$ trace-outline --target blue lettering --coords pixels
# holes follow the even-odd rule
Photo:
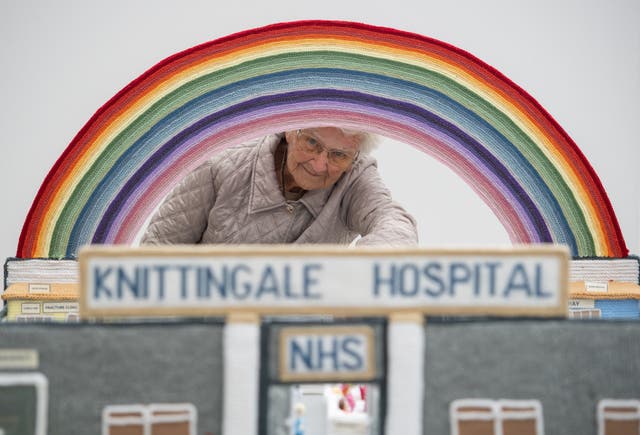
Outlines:
[[[395,265],[391,265],[391,272],[390,277],[386,278],[382,277],[380,271],[380,265],[376,263],[374,266],[374,277],[373,281],[374,288],[373,290],[374,296],[379,297],[380,295],[380,289],[382,285],[389,285],[389,294],[394,295],[395,293],[395,277],[396,273],[395,269]]]
[[[430,296],[435,297],[439,297],[445,292],[446,288],[445,284],[441,277],[439,276],[442,269],[441,263],[430,263],[424,267],[423,272],[427,279],[438,285],[434,288],[427,286],[424,291]]]
[[[496,275],[496,269],[502,264],[500,263],[486,263],[485,265],[489,270],[489,291],[491,296],[494,296],[496,292],[496,285],[495,281]]]
[[[462,263],[452,263],[449,268],[449,279],[450,289],[449,293],[451,296],[455,296],[455,287],[459,284],[464,284],[469,282],[471,276],[471,272],[469,268],[466,264]]]
[[[343,366],[348,370],[361,370],[363,367],[363,360],[361,355],[358,351],[358,349],[362,349],[362,342],[360,338],[355,336],[345,338],[342,342],[342,349],[345,355],[350,357],[352,361],[350,364],[345,357],[343,360]],[[353,345],[353,348],[350,348],[350,345]]]
[[[507,286],[504,291],[504,296],[508,297],[510,292],[516,290],[524,290],[529,297],[531,294],[531,290],[529,281],[524,265],[518,262],[514,267],[510,275]]]
[[[149,271],[148,267],[145,267],[141,269],[142,275],[142,283],[141,287],[142,287],[141,293],[143,298],[147,299],[148,297],[148,281]]]
[[[112,267],[108,267],[103,271],[95,267],[93,272],[94,280],[94,298],[99,299],[103,293],[109,300],[113,297],[110,289],[105,285],[105,281],[112,272],[113,271]]]
[[[317,277],[312,276],[312,273],[315,272],[322,271],[322,264],[306,264],[303,269],[303,293],[305,299],[322,299],[322,294],[314,293],[311,292],[311,287],[317,285],[318,281]]]
[[[313,369],[313,348],[311,340],[307,339],[305,342],[306,346],[304,349],[300,346],[295,338],[290,340],[290,346],[291,346],[289,367],[293,371],[297,370],[297,366],[296,362],[300,359],[306,369]]]
[[[124,291],[127,290],[134,295],[135,298],[140,298],[140,269],[135,267],[134,273],[132,277],[128,276],[122,268],[118,268],[117,271],[117,279],[116,277],[118,298],[122,300]]]
[[[324,361],[326,358],[330,358],[330,360],[333,364],[333,370],[336,371],[338,370],[338,346],[336,337],[331,337],[331,347],[327,352],[324,347],[325,340],[319,339],[317,340],[317,344],[318,368],[324,367]]]
[[[413,264],[404,264],[400,269],[398,274],[399,282],[399,289],[400,293],[404,296],[414,296],[418,293],[419,289],[419,271],[417,267]],[[411,287],[404,286],[407,281]],[[408,277],[405,281],[405,277],[407,277],[407,271],[410,272]]]
[[[231,276],[231,281],[232,283],[231,290],[235,297],[239,299],[244,299],[248,297],[252,290],[251,283],[247,281],[242,282],[241,286],[244,292],[238,292],[237,277],[238,272],[244,272],[250,274],[251,271],[249,267],[245,265],[238,265],[232,269]],[[265,278],[263,277],[263,283]]]
[[[299,296],[292,292],[290,278],[290,266],[286,265],[283,270],[284,280],[283,278],[284,295],[285,297],[290,298],[298,298]]]
[[[286,265],[288,266],[284,266],[284,271],[283,269],[284,274],[285,292],[285,297],[292,299],[297,299],[301,297],[301,295],[296,293],[292,292],[292,288],[290,282],[290,266]],[[305,284],[304,280],[308,277],[304,276],[302,277],[303,281],[302,281],[303,293],[307,290],[304,288]]]
[[[155,265],[154,269],[157,273],[158,279],[157,283],[158,287],[158,299],[160,300],[164,299],[165,295],[165,273],[168,268],[168,266],[161,266]]]
[[[542,288],[542,265],[538,264],[536,264],[535,273],[535,280],[536,296],[537,296],[541,298],[547,298],[552,297],[552,293],[548,292],[545,292]]]
[[[188,286],[188,275],[187,273],[190,268],[190,266],[177,266],[178,271],[179,269],[180,275],[180,292],[182,300],[187,298]]]
[[[228,266],[222,266],[220,275],[216,275],[214,270],[208,267],[204,269],[204,274],[206,290],[203,291],[207,297],[211,297],[211,287],[215,288],[220,298],[226,299],[227,295],[228,271]]]
[[[481,265],[477,263],[474,267],[474,274],[475,278],[474,283],[474,293],[475,297],[480,295],[481,277]]]
[[[272,293],[275,299],[279,298],[279,294],[277,282],[275,276],[273,269],[269,266],[267,266],[262,275],[262,277],[257,289],[256,300],[262,297],[263,293]]]
[[[210,290],[207,284],[208,276],[212,273],[208,268],[204,267],[199,267],[196,272],[197,284],[196,289],[197,287],[197,298],[206,298],[210,297]]]

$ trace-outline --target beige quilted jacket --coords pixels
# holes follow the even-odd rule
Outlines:
[[[164,244],[193,243],[213,244],[276,243],[350,243],[357,235],[361,235],[357,245],[382,245],[393,246],[417,244],[416,222],[404,209],[394,202],[378,174],[375,160],[369,156],[361,156],[350,170],[331,187],[307,192],[299,201],[286,201],[281,192],[277,181],[273,155],[282,135],[273,135],[243,145],[226,149],[188,175],[168,196],[152,219],[142,240],[142,244]]]

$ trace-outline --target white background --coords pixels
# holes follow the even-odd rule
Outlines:
[[[49,169],[93,113],[118,91],[157,62],[186,48],[235,32],[277,22],[304,19],[342,19],[390,27],[436,38],[468,51],[499,70],[534,97],[574,139],[600,177],[610,197],[632,254],[640,252],[640,143],[635,133],[640,119],[640,0],[470,0],[433,2],[428,0],[327,0],[313,3],[300,0],[252,0],[212,1],[198,0],[112,1],[70,0],[0,0],[0,123],[2,154],[0,169],[2,192],[2,224],[0,228],[0,258],[15,255],[19,234],[29,208]],[[506,232],[486,205],[453,173],[429,157],[402,144],[384,143],[376,153],[382,173],[395,197],[411,211],[418,219],[422,246],[508,244]]]

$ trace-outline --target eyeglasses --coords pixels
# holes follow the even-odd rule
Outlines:
[[[310,134],[297,130],[297,143],[303,152],[315,155],[319,155],[326,150],[328,163],[339,168],[345,168],[355,161],[358,156],[358,152],[351,151],[334,148],[328,148],[324,145],[316,138]]]

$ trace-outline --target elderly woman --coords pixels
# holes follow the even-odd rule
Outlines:
[[[142,244],[211,243],[235,244],[250,243],[350,243],[360,235],[356,245],[381,245],[392,246],[417,244],[417,233],[414,219],[401,207],[392,201],[390,193],[379,177],[374,159],[368,155],[372,145],[371,134],[332,127],[318,127],[272,135],[257,141],[226,149],[188,175],[168,196],[152,219],[142,240]]]

